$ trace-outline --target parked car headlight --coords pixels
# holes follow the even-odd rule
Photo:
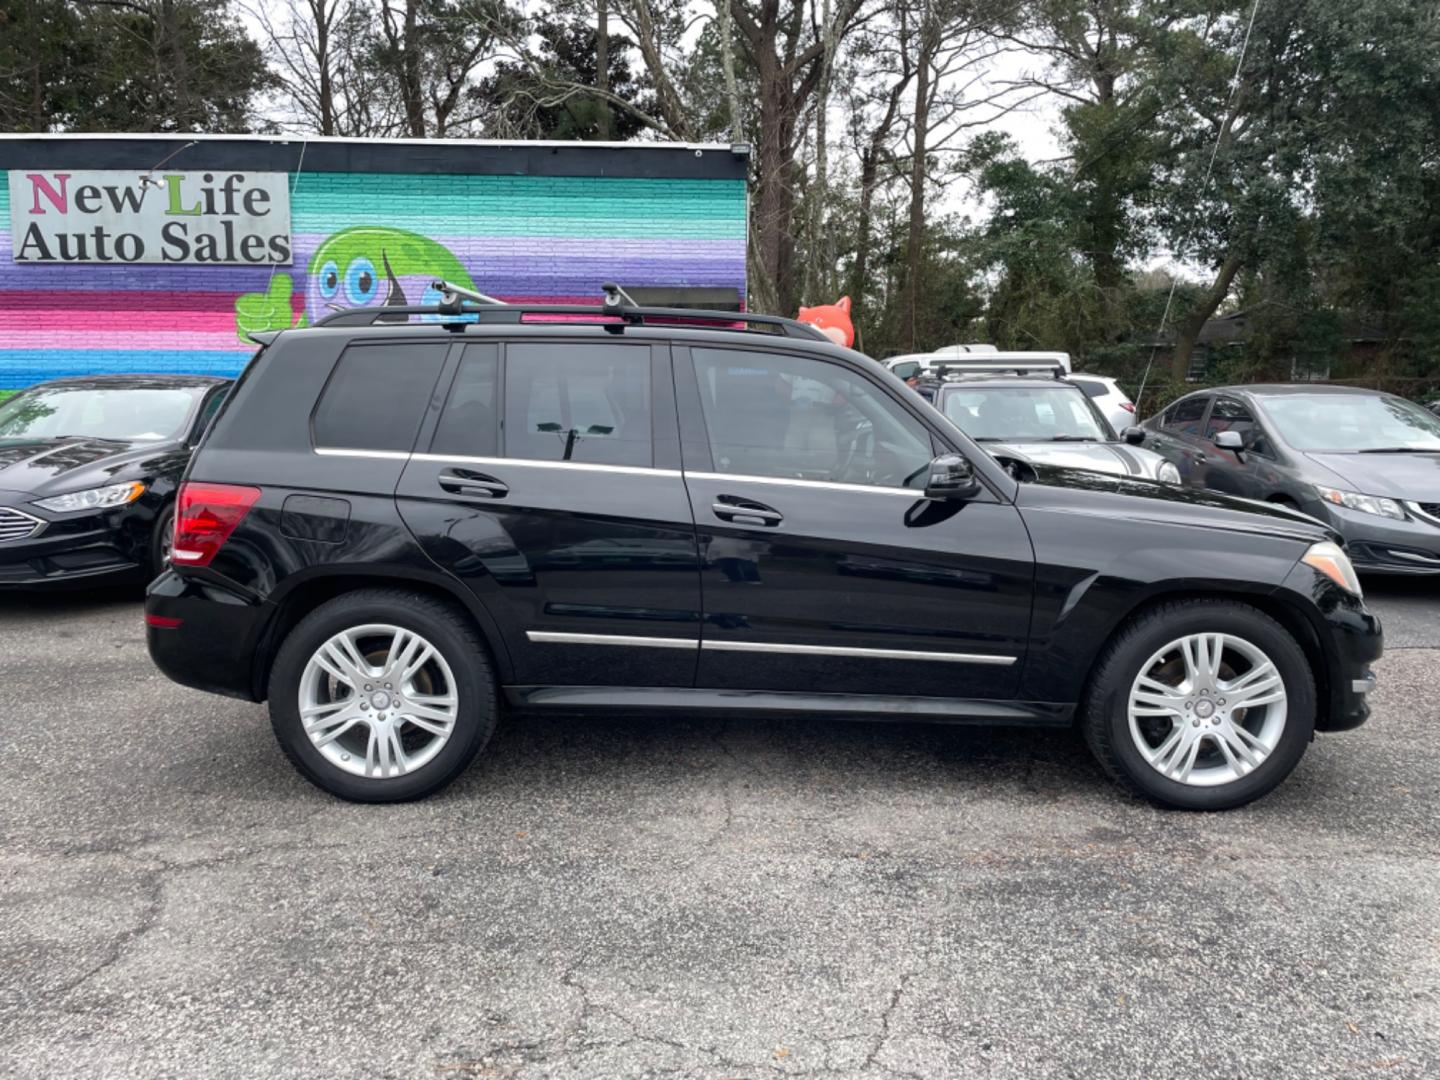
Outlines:
[[[1326,541],[1313,544],[1309,549],[1301,561],[1329,578],[1341,587],[1359,597],[1363,595],[1359,579],[1348,557],[1342,548],[1333,542]]]
[[[64,513],[85,510],[105,509],[125,505],[137,499],[145,490],[145,484],[137,482],[128,482],[68,493],[34,501],[35,505],[51,511]]]
[[[1181,483],[1181,476],[1177,467],[1172,463],[1168,461],[1162,461],[1157,470],[1157,480],[1164,483],[1177,484]]]
[[[1321,499],[1332,504],[1350,509],[1404,521],[1406,515],[1399,503],[1391,499],[1367,495],[1331,488],[1317,486],[1316,490]]]

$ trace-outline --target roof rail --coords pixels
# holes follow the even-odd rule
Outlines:
[[[745,330],[827,342],[831,340],[816,327],[790,318],[761,314],[698,309],[645,307],[626,303],[626,293],[607,283],[602,305],[506,303],[486,297],[484,302],[459,293],[439,281],[436,288],[447,296],[439,305],[404,305],[339,310],[317,320],[313,326],[367,326],[379,323],[406,323],[415,315],[435,316],[450,329],[461,330],[466,323],[502,325],[544,320],[547,316],[563,316],[565,322],[593,320],[620,334],[628,326],[645,326],[657,319],[661,325],[695,323],[708,324],[742,324]]]

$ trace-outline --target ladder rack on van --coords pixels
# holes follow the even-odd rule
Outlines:
[[[553,316],[563,323],[594,321],[619,334],[628,326],[698,324],[721,329],[714,324],[742,324],[735,329],[829,342],[818,328],[794,319],[754,313],[680,308],[642,307],[629,302],[623,290],[606,283],[602,305],[507,303],[439,281],[434,284],[444,299],[438,305],[404,305],[339,310],[316,321],[315,326],[365,326],[388,322],[407,322],[414,315],[442,316],[447,327],[459,330],[467,323],[498,325],[542,322]]]

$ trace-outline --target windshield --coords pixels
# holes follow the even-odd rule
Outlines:
[[[1106,422],[1097,416],[1085,395],[1076,387],[1060,384],[1017,387],[958,387],[945,390],[942,403],[944,413],[970,437],[980,441],[1111,441],[1114,437]]]
[[[1350,452],[1387,449],[1440,450],[1440,419],[1404,399],[1387,395],[1337,394],[1302,394],[1268,396],[1263,398],[1264,410],[1283,439],[1297,450]]]
[[[132,441],[160,441],[177,437],[184,426],[194,401],[195,391],[184,389],[47,387],[23,393],[0,405],[0,439],[47,439],[70,436]]]

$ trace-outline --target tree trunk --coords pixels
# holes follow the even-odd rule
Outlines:
[[[728,0],[721,0],[717,4],[723,73],[726,87],[729,121],[730,138],[733,145],[744,141],[741,107],[734,61],[732,16]]]
[[[831,21],[831,0],[823,0],[821,31],[824,44],[820,76],[816,91],[816,151],[815,186],[811,206],[809,243],[810,249],[810,273],[806,275],[810,283],[810,303],[825,303],[833,301],[831,281],[833,277],[834,259],[826,225],[826,211],[829,201],[828,180],[827,114],[834,43]]]
[[[1215,280],[1191,312],[1176,324],[1176,343],[1171,362],[1172,375],[1178,382],[1188,379],[1191,359],[1196,341],[1204,326],[1225,299],[1236,276],[1243,264],[1242,260],[1235,252],[1228,253],[1218,272]]]
[[[609,11],[608,0],[598,0],[596,48],[596,59],[597,73],[596,84],[602,96],[599,102],[598,135],[601,140],[611,139],[610,106],[603,96],[609,92],[608,51],[608,27]]]
[[[853,325],[858,327],[862,320],[871,243],[871,221],[873,201],[878,173],[879,150],[873,141],[862,153],[856,232],[856,253],[848,292],[851,297],[851,317]]]
[[[927,27],[918,62],[913,127],[913,159],[911,165],[909,213],[904,282],[902,294],[902,320],[901,333],[905,351],[917,351],[918,294],[921,280],[925,226],[926,143],[928,132],[932,47],[930,43],[931,31]]]
[[[332,69],[332,58],[330,54],[330,31],[329,14],[326,9],[326,0],[311,0],[309,7],[315,25],[316,37],[316,62],[318,85],[318,102],[320,114],[320,135],[331,136],[337,134]]]

